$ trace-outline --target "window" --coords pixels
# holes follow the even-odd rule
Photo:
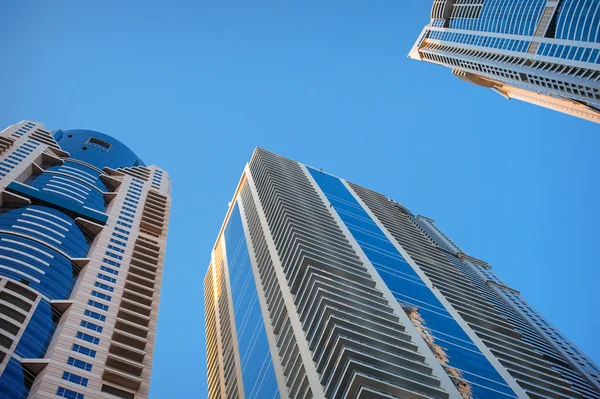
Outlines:
[[[92,292],[92,296],[109,301],[111,301],[111,296],[94,290]]]
[[[114,290],[114,288],[105,284],[99,282],[95,282],[94,285],[95,287],[111,292],[115,291]]]
[[[124,236],[117,233],[115,233],[111,234],[115,237],[119,238],[123,240],[128,241],[128,238]]]
[[[115,228],[115,231],[117,231],[122,233],[126,235],[127,235],[131,234],[127,231],[119,228]]]
[[[93,300],[88,300],[88,305],[95,307],[104,311],[107,311],[109,308],[109,306],[98,302]]]
[[[99,338],[93,336],[85,333],[79,332],[77,332],[76,338],[81,339],[85,341],[89,342],[93,344],[98,345],[99,341]]]
[[[72,349],[73,351],[95,358],[96,354],[96,351],[77,344],[73,344]]]
[[[122,256],[106,251],[108,252],[105,253],[106,255],[119,260],[122,260]]]
[[[88,383],[88,379],[66,371],[63,374],[62,379],[65,380],[81,385],[85,387],[86,387]]]
[[[105,316],[89,310],[85,310],[84,313],[85,316],[88,316],[101,321],[105,321],[106,319],[106,317]]]
[[[123,216],[119,216],[118,219],[123,220],[127,222],[132,223],[133,221],[133,219],[127,218]]]
[[[121,246],[125,247],[126,245],[126,243],[116,240],[111,238],[110,241],[110,242],[115,244]]]
[[[112,250],[119,253],[123,253],[125,252],[124,249],[120,248],[117,247],[112,245],[108,245],[108,249]]]
[[[100,269],[107,272],[111,274],[118,275],[118,271],[107,267],[105,266],[101,266]]]
[[[92,364],[85,362],[81,360],[70,357],[69,356],[67,363],[68,364],[86,371],[91,371],[92,369]]]
[[[120,268],[120,264],[114,261],[107,259],[103,259],[103,263],[105,263],[112,266],[119,268]]]
[[[80,324],[80,325],[93,331],[96,331],[100,333],[103,331],[103,327],[97,325],[93,323],[83,320],[82,320]]]
[[[125,227],[130,228],[133,226],[128,224],[127,224],[120,221],[117,221],[117,224],[120,225],[124,226]]]
[[[100,279],[107,281],[111,283],[116,283],[116,279],[113,278],[100,273],[98,274],[98,278],[102,278]]]
[[[92,137],[90,137],[87,142],[86,144],[92,144],[100,147],[107,150],[111,148],[111,144],[105,141]]]
[[[68,399],[84,399],[84,395],[80,393],[78,393],[69,389],[63,388],[64,387],[59,387],[56,396]]]

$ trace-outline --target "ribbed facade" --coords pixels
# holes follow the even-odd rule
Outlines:
[[[515,290],[503,284],[486,263],[465,254],[427,218],[413,215],[408,209],[382,195],[261,149],[257,149],[243,174],[214,249],[205,282],[207,340],[208,394],[209,399],[264,398],[390,399],[397,398],[598,398],[600,394],[597,366],[526,303]]]
[[[449,67],[457,78],[492,89],[508,99],[515,98],[589,120],[600,123],[600,0],[435,0],[432,7],[430,24],[425,27],[408,57]]]
[[[0,397],[10,399],[41,398],[148,398],[154,341],[170,204],[170,180],[165,172],[154,166],[148,167],[126,146],[109,136],[86,130],[48,131],[41,123],[24,121],[0,131]]]

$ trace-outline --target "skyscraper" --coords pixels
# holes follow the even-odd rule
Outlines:
[[[431,15],[431,22],[423,30],[409,55],[410,58],[434,63],[451,68],[454,75],[463,80],[495,91],[507,99],[514,98],[592,121],[600,123],[600,0],[434,0]]]
[[[4,399],[47,398],[144,398],[148,395],[170,207],[170,179],[166,172],[155,166],[147,166],[125,145],[105,134],[86,130],[48,131],[40,122],[22,121],[0,132],[0,322],[0,397]]]
[[[257,148],[244,171],[215,245],[204,283],[206,308],[208,384],[209,398],[294,398],[362,399],[413,398],[600,398],[600,374],[597,366],[519,296],[519,292],[502,282],[487,263],[466,254],[427,217],[417,216],[394,200],[316,169]]]

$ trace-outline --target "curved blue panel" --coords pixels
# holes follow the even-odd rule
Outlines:
[[[50,167],[42,174],[34,177],[30,180],[26,181],[27,184],[38,189],[49,197],[60,196],[61,202],[66,201],[78,207],[83,206],[96,210],[100,212],[105,212],[105,207],[104,198],[101,192],[109,191],[104,184],[99,178],[100,173],[90,168],[80,164],[66,161],[64,165]]]
[[[104,183],[99,179],[100,173],[92,168],[78,163],[65,160],[64,165],[54,166],[47,168],[46,171],[69,175],[77,180],[94,186],[103,192],[109,191]]]
[[[47,205],[68,213],[73,213],[76,217],[81,216],[87,219],[104,225],[108,219],[108,215],[102,212],[88,208],[74,201],[66,201],[67,197],[47,191],[41,191],[27,184],[12,181],[7,187],[7,189],[25,197],[29,198],[36,203],[41,203],[45,206]]]
[[[237,202],[233,209],[224,232],[233,306],[244,388],[246,398],[251,399],[273,398],[279,397],[279,393],[263,318],[245,236]]]
[[[29,359],[38,358],[43,358],[50,343],[59,321],[60,317],[47,300],[42,299],[39,303],[20,340],[14,352],[18,356]],[[1,397],[25,399],[28,396],[29,390],[34,381],[35,377],[27,370],[23,368],[18,360],[11,356],[4,372],[0,378],[0,394],[6,395]]]
[[[43,358],[50,343],[60,317],[56,310],[53,309],[47,300],[42,299],[38,305],[23,334],[15,350],[15,354],[24,358]]]
[[[582,41],[600,43],[600,1],[596,0],[562,0],[557,11],[556,39],[578,40]]]
[[[1,233],[0,238],[0,276],[5,276],[23,282],[36,291],[52,299],[64,299],[68,298],[77,276],[73,271],[70,260],[49,248],[31,240],[18,236]],[[19,253],[24,251],[27,255]]]
[[[487,0],[483,2],[483,7],[477,18],[450,18],[450,28],[490,32],[512,34],[528,36],[532,36],[546,4],[546,0]]]
[[[23,369],[19,361],[15,357],[10,357],[5,369],[0,378],[0,393],[4,394],[3,398],[18,399],[25,399],[28,395],[30,381],[33,381],[33,375],[27,371]]]
[[[77,159],[90,164],[101,169],[105,167],[115,168],[144,165],[143,161],[130,149],[124,144],[112,137],[102,133],[89,130],[59,130],[54,133],[54,137],[63,150],[69,152],[71,158]]]
[[[70,259],[42,242],[47,243],[73,257],[84,257],[88,249],[88,244],[83,234],[72,218],[56,209],[42,206],[33,205],[27,207],[14,209],[0,215],[0,276],[14,280],[26,285],[33,291],[47,298],[41,298],[14,351],[14,355],[23,358],[43,358],[57,326],[59,315],[51,306],[49,300],[68,299],[78,276],[78,270],[74,268]],[[27,397],[35,376],[22,367],[18,358],[10,356],[6,367],[0,378],[0,397],[23,399]]]
[[[36,188],[41,191],[45,192],[49,196],[59,195],[63,201],[73,202],[80,206],[85,206],[104,213],[105,208],[104,199],[102,193],[92,188],[85,187],[85,185],[70,177],[61,175],[57,175],[50,173],[43,173],[33,180],[29,185]]]
[[[17,208],[0,215],[0,229],[2,230],[30,236],[43,242],[46,242],[52,246],[64,252],[69,256],[75,258],[84,257],[87,253],[89,244],[87,242],[84,235],[77,225],[74,220],[64,213],[52,208],[36,205],[32,205],[27,207]],[[36,243],[32,241],[31,245],[41,247],[45,250],[49,250],[49,248]]]

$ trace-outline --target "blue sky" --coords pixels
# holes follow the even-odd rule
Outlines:
[[[501,277],[596,361],[600,363],[598,282],[600,275],[596,253],[600,234],[600,192],[598,185],[600,126],[517,101],[508,101],[494,93],[458,80],[446,69],[405,58],[429,16],[430,0],[308,1],[283,1],[162,2],[4,2],[0,8],[0,110],[1,128],[24,119],[38,120],[51,129],[87,128],[110,134],[127,144],[149,164],[155,163],[170,172],[173,182],[173,203],[150,398],[205,398],[204,334],[202,284],[210,253],[238,179],[255,146],[262,147],[384,193],[417,213],[430,217],[469,254],[489,262]]]

